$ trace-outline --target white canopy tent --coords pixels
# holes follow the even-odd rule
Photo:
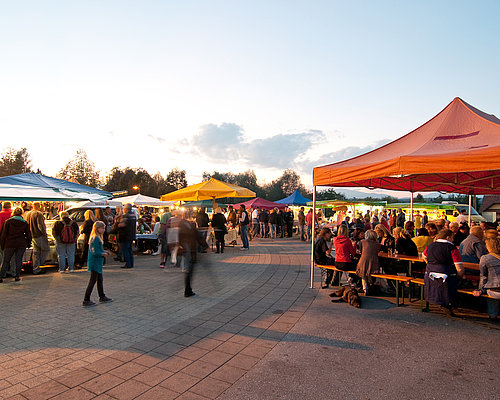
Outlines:
[[[118,201],[124,204],[128,203],[139,206],[167,207],[171,206],[176,202],[172,201],[161,201],[160,199],[152,197],[139,194],[135,194],[137,195],[132,195],[113,199],[114,201]]]
[[[68,190],[34,186],[20,185],[16,185],[0,183],[0,200],[11,201],[65,201],[98,200],[102,200],[103,196],[96,193],[80,193]]]

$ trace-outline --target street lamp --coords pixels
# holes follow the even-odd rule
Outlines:
[[[136,190],[138,193],[139,191],[139,186],[135,185],[134,184],[133,189]]]

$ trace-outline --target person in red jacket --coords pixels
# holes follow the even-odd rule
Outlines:
[[[353,256],[356,255],[356,251],[349,237],[349,229],[346,224],[341,224],[338,229],[337,236],[333,239],[332,244],[335,249],[335,267],[340,270],[345,271],[351,271],[355,269],[353,262]],[[350,282],[355,279],[354,274],[350,274]]]

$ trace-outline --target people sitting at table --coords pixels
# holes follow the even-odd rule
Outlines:
[[[322,228],[314,245],[314,262],[318,265],[335,265],[335,259],[331,255],[331,251],[328,243],[333,235],[329,227]],[[324,283],[323,288],[327,288],[332,283],[333,275],[334,275],[332,270],[326,270],[326,278]]]
[[[359,244],[364,238],[365,231],[364,229],[356,228],[353,232],[352,237],[353,245],[356,250],[356,251],[360,253],[360,249]]]
[[[364,235],[364,239],[360,241],[361,256],[356,267],[356,275],[361,278],[364,294],[369,295],[371,291],[372,283],[371,274],[379,272],[380,266],[378,254],[380,250],[381,246],[378,242],[377,237],[377,233],[373,230],[367,230]]]
[[[431,222],[427,223],[425,226],[426,230],[427,229],[429,236],[433,239],[434,239],[438,232],[438,228],[435,223]]]
[[[393,232],[395,237],[396,245],[396,250],[399,254],[411,256],[418,256],[418,249],[416,245],[412,240],[408,232],[399,227],[396,227]]]
[[[340,270],[345,271],[349,271],[353,269],[353,258],[356,254],[356,251],[349,237],[349,228],[345,224],[341,224],[341,225],[338,229],[337,235],[332,241],[331,247],[333,244],[335,251],[335,267]],[[354,274],[350,274],[350,280],[356,281],[356,277]]]
[[[487,309],[490,320],[498,317],[499,313],[500,299],[500,238],[489,237],[485,240],[488,253],[482,256],[479,263],[480,275],[479,288],[472,293],[476,296],[480,296],[482,294],[486,294],[493,298],[487,298]]]
[[[411,239],[412,238],[415,236],[415,223],[412,221],[406,221],[405,223],[404,230],[408,236],[409,235]]]
[[[390,234],[388,230],[385,226],[381,224],[377,224],[374,229],[378,236],[378,241],[381,245],[381,251],[386,253],[389,249],[394,251],[395,247],[395,241],[394,237]]]
[[[436,304],[442,306],[449,315],[453,315],[453,307],[457,292],[458,278],[463,276],[464,272],[462,264],[462,259],[458,250],[452,242],[453,234],[451,230],[443,229],[436,236],[436,240],[432,243],[428,245],[423,254],[424,258],[427,262],[426,271],[424,277],[424,294],[426,302],[426,306],[422,311],[429,311],[429,303]]]
[[[428,245],[433,242],[433,238],[429,236],[429,234],[426,228],[421,228],[417,230],[417,236],[413,238],[412,239],[412,240],[415,244],[419,253],[423,253],[423,252]]]
[[[488,253],[488,251],[483,240],[484,236],[484,233],[480,226],[471,227],[469,236],[463,240],[459,247],[459,249],[463,262],[479,263],[480,257]]]
[[[145,254],[150,254],[153,252],[151,248],[151,240],[147,240],[143,238],[138,238],[136,239],[137,245],[137,249],[139,252],[143,252]],[[145,222],[143,218],[139,218],[138,220],[137,218],[137,226],[136,230],[137,234],[147,234],[151,233],[151,229],[149,225]]]

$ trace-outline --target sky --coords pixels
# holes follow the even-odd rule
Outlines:
[[[500,1],[345,1],[285,0],[223,1],[115,0],[14,1],[0,0],[0,153],[9,148],[27,147],[34,168],[53,176],[82,148],[104,176],[112,167],[134,167],[165,175],[173,168],[186,169],[189,184],[198,183],[204,170],[239,173],[253,168],[262,184],[278,178],[287,167],[298,171],[306,187],[312,187],[312,168],[356,156],[404,135],[429,120],[457,96],[486,112],[500,116],[500,54],[498,50]]]

